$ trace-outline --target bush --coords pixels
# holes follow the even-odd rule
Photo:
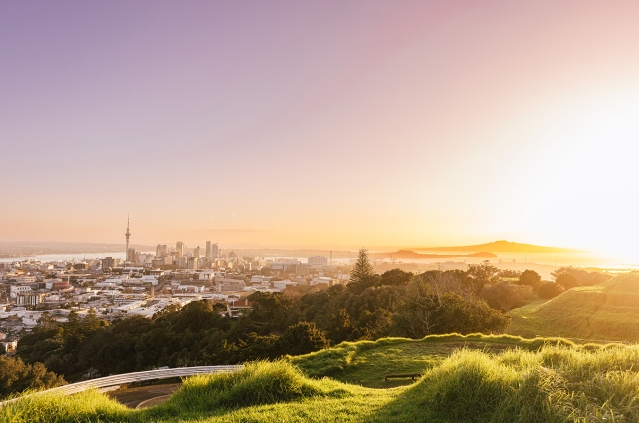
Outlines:
[[[540,298],[545,299],[551,299],[556,297],[564,292],[564,288],[560,285],[556,283],[552,282],[547,283],[543,284],[539,287],[539,292],[538,294]]]
[[[338,383],[322,383],[326,381],[314,381],[303,376],[297,368],[285,361],[275,362],[256,362],[247,364],[242,370],[236,372],[194,376],[185,380],[181,389],[167,402],[165,407],[158,407],[159,414],[164,414],[163,408],[176,409],[186,409],[211,410],[220,407],[236,408],[264,404],[272,404],[293,401],[318,396],[342,397],[348,394],[345,390],[340,388]]]
[[[324,331],[318,329],[314,322],[300,322],[295,325],[288,327],[277,341],[276,346],[277,351],[282,355],[288,354],[293,355],[305,354],[329,347],[330,343],[327,339]]]
[[[539,288],[542,283],[541,280],[541,276],[536,272],[532,270],[526,270],[519,275],[519,279],[517,283],[520,285],[526,285],[531,287],[534,292],[538,292]]]

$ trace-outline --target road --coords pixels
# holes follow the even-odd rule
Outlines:
[[[127,388],[115,390],[105,393],[109,396],[115,399],[129,408],[135,408],[139,405],[142,407],[147,407],[158,404],[168,399],[172,393],[180,387],[182,383],[174,383],[170,384],[154,385],[132,388]],[[157,401],[148,401],[156,398],[157,398]]]

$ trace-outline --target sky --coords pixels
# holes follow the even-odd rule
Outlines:
[[[191,247],[209,240],[227,245],[337,247],[416,247],[473,244],[501,240],[597,250],[639,259],[639,202],[636,185],[639,180],[639,2],[626,1],[317,1],[4,1],[0,2],[0,152],[2,159],[0,186],[0,241],[124,242],[127,214],[131,217],[131,242],[145,244],[185,242]]]

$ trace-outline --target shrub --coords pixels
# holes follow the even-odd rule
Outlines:
[[[540,298],[545,299],[551,299],[556,297],[561,294],[564,290],[563,286],[553,282],[549,282],[544,284],[539,287],[539,292],[538,294]]]

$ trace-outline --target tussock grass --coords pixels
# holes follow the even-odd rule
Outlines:
[[[351,395],[350,387],[328,379],[319,381],[305,377],[290,363],[280,361],[276,362],[258,362],[246,364],[243,370],[232,373],[193,376],[185,380],[181,388],[173,395],[171,399],[157,408],[159,414],[178,415],[185,411],[205,411],[218,410],[222,408],[237,408],[257,405],[290,402],[314,397],[341,398]]]
[[[573,342],[560,338],[544,338],[526,339],[519,336],[507,335],[490,335],[476,334],[462,335],[454,333],[442,335],[431,335],[419,340],[403,338],[385,338],[373,341],[344,342],[332,348],[296,357],[288,357],[288,360],[300,368],[307,376],[315,378],[330,377],[349,383],[361,384],[370,387],[390,387],[408,384],[411,380],[400,380],[384,381],[385,374],[395,373],[421,373],[441,362],[456,349],[463,348],[475,349],[490,352],[497,352],[518,347],[529,350],[537,350],[546,345],[558,345],[575,346]]]
[[[636,365],[639,352],[638,347],[612,346],[592,351],[579,347],[547,346],[537,352],[523,351],[510,351],[494,356],[477,351],[460,350],[431,371],[419,382],[426,405],[455,421],[490,422],[601,422],[605,421],[626,422],[639,422],[639,374]]]
[[[581,339],[639,342],[639,271],[618,276],[596,286],[573,288],[553,299],[545,302],[539,302],[511,311],[511,323],[507,331],[508,333],[530,337],[537,335],[550,335]]]
[[[478,423],[639,422],[639,345],[578,345],[555,339],[546,342],[515,337],[449,335],[411,342],[394,338],[371,342],[341,344],[332,354],[318,353],[288,359],[294,361],[320,363],[350,356],[351,364],[362,355],[391,350],[408,345],[412,347],[428,344],[450,346],[452,341],[461,341],[471,346],[482,340],[511,348],[482,349],[463,347],[431,366],[420,380],[408,386],[386,389],[374,389],[346,384],[326,378],[314,379],[304,376],[297,367],[286,361],[251,363],[238,373],[198,376],[186,379],[182,388],[166,403],[146,410],[130,410],[94,390],[67,397],[48,395],[25,398],[0,410],[0,422],[22,423],[95,422],[293,422],[438,422],[443,423],[474,422]]]

